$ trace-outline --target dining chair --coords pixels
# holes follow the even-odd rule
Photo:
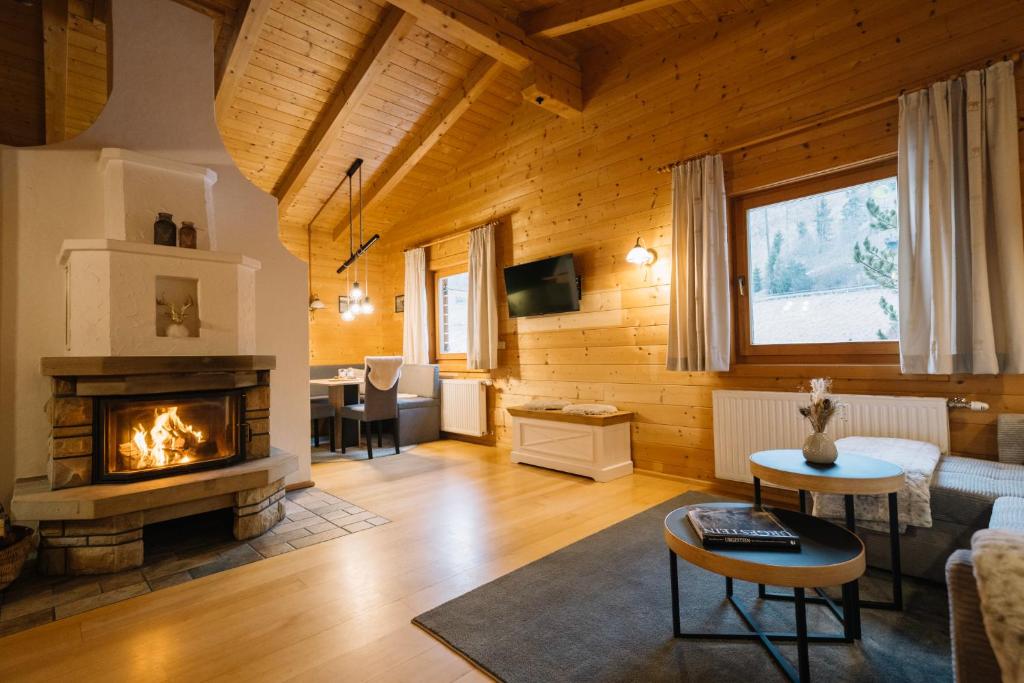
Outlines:
[[[341,410],[341,418],[355,420],[360,423],[360,431],[365,431],[368,458],[373,459],[372,432],[376,426],[378,447],[382,446],[383,423],[388,421],[396,455],[400,452],[399,432],[398,385],[397,379],[389,390],[379,390],[367,376],[364,386],[365,394],[361,403],[343,406]],[[341,452],[346,453],[345,444],[341,443]],[[367,368],[367,374],[371,373],[373,369]]]

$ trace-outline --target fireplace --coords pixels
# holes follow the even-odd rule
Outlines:
[[[108,483],[147,479],[178,474],[185,472],[226,466],[245,459],[247,428],[245,421],[245,397],[241,390],[118,397],[99,399],[96,406],[94,432],[98,437],[95,442],[93,482]]]
[[[149,524],[224,508],[233,509],[235,538],[246,539],[262,535],[284,518],[284,479],[297,468],[297,456],[270,448],[270,381],[274,356],[154,356],[50,357],[41,359],[41,373],[51,378],[49,459],[48,476],[18,480],[12,506],[19,519],[39,521],[39,571],[46,575],[70,575],[118,572],[142,566],[144,527]]]

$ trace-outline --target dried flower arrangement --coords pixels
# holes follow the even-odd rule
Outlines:
[[[810,423],[815,432],[822,433],[826,430],[828,423],[836,412],[840,410],[841,405],[830,397],[831,387],[831,380],[827,378],[817,378],[810,381],[810,404],[799,409],[801,415],[805,417]]]

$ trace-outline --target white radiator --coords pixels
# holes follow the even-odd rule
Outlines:
[[[487,433],[486,394],[487,381],[474,379],[441,379],[441,431],[472,436],[483,436]]]
[[[760,450],[784,448],[800,448],[811,430],[808,422],[798,413],[798,408],[808,403],[809,397],[807,392],[772,392],[717,390],[713,392],[713,419],[716,478],[750,482],[749,455]],[[837,395],[837,400],[848,405],[846,421],[838,414],[829,422],[828,433],[833,439],[849,436],[875,436],[913,439],[935,443],[943,454],[949,451],[949,431],[946,398],[930,398],[853,395]]]

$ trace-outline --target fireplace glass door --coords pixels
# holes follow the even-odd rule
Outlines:
[[[244,457],[240,435],[242,395],[239,391],[196,394],[105,399],[101,402],[98,416],[101,422],[97,431],[101,436],[101,451],[96,459],[98,466],[97,481],[120,481],[170,475],[190,470],[227,465]]]

